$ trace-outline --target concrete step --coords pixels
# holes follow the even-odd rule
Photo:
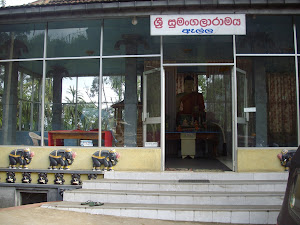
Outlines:
[[[170,180],[179,180],[183,179],[188,180],[245,180],[249,181],[260,180],[287,180],[289,172],[262,172],[258,173],[250,172],[246,173],[228,172],[175,172],[171,171],[161,172],[135,172],[107,171],[104,175],[104,179],[112,179],[147,180],[163,180],[161,181]]]
[[[46,203],[41,207],[52,209],[56,209],[80,212],[95,214],[130,217],[167,220],[180,221],[211,222],[249,224],[276,224],[276,219],[280,210],[280,206],[275,205],[259,206],[240,205],[236,206],[230,205],[218,205],[220,206],[212,205],[174,205],[166,204],[162,205],[150,204],[136,204],[106,203],[102,206],[98,206],[92,207],[80,204],[80,202],[69,202],[65,201],[61,202]]]
[[[182,191],[178,192],[172,191],[138,191],[110,190],[88,189],[79,189],[71,191],[64,191],[64,201],[76,201],[85,202],[89,200],[107,203],[127,203],[150,204],[167,204],[182,205],[186,204],[195,205],[281,205],[284,197],[284,192],[272,192],[268,193],[260,192],[191,192]]]
[[[241,173],[225,172],[219,173],[167,172],[105,172],[103,179],[83,181],[82,189],[64,192],[64,202],[50,205],[49,207],[53,208],[98,214],[156,219],[182,221],[208,222],[258,224],[275,224],[282,203],[288,177],[288,173]],[[104,202],[104,206],[95,207],[83,206],[79,204],[88,200],[100,202]]]
[[[195,192],[193,191],[202,192],[284,192],[286,188],[286,180],[146,180],[104,179],[97,180],[88,180],[83,182],[82,188],[85,189],[113,190],[142,191],[188,191]]]

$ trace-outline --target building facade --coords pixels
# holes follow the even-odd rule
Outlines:
[[[90,156],[98,149],[114,149],[122,155],[116,170],[161,171],[183,168],[197,170],[226,170],[238,172],[259,171],[284,171],[276,155],[284,149],[296,149],[299,144],[299,56],[300,2],[296,0],[290,1],[253,0],[237,1],[224,0],[214,1],[193,0],[177,1],[69,1],[49,0],[35,2],[28,5],[0,9],[0,89],[1,124],[0,137],[1,167],[8,167],[8,155],[11,150],[28,146],[36,153],[30,166],[34,169],[47,169],[49,152],[59,148],[71,148],[78,153],[72,169],[88,170],[92,168]],[[184,97],[187,92],[185,81],[192,80],[191,91],[195,97]],[[4,172],[1,178],[5,180]]]

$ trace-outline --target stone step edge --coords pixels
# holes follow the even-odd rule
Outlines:
[[[190,180],[185,181],[181,179],[180,183],[179,180],[145,180],[125,179],[96,179],[92,180],[84,180],[82,184],[87,183],[85,184],[92,183],[124,183],[145,184],[172,184],[189,185],[191,184],[196,185],[200,185],[221,184],[274,184],[278,183],[282,184],[287,182],[287,180],[204,180],[200,179],[193,182],[189,182]]]
[[[46,203],[41,206],[42,208],[65,209],[75,208],[80,209],[94,209],[92,210],[101,209],[127,209],[150,210],[165,210],[169,211],[173,210],[178,211],[256,211],[254,212],[263,211],[279,211],[282,207],[278,205],[236,205],[238,206],[232,205],[180,205],[158,204],[144,204],[122,203],[105,203],[101,206],[95,206],[91,207],[87,205],[81,205],[81,202],[68,202],[64,201],[62,202]]]
[[[221,180],[228,180],[232,179],[237,180],[287,180],[289,173],[285,171],[279,172],[234,172],[230,171],[222,172],[202,172],[180,171],[148,172],[131,171],[109,171],[104,173],[104,179],[132,179],[139,180],[156,179],[161,180],[194,179],[201,179],[216,180],[220,179]]]
[[[269,196],[267,197],[274,196],[284,196],[285,192],[284,191],[280,192],[218,192],[214,191],[210,192],[204,191],[206,192],[196,191],[154,191],[124,190],[120,190],[100,189],[77,189],[73,190],[66,190],[65,193],[70,193],[77,194],[75,193],[84,194],[84,193],[91,194],[105,194],[126,195],[128,194],[133,195],[149,195],[168,196],[172,195],[179,196],[209,196],[213,195],[218,196],[228,196],[232,197],[249,196],[257,197],[258,196]]]

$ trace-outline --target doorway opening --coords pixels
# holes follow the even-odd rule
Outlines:
[[[38,191],[26,192],[20,191],[19,194],[19,201],[18,205],[25,205],[32,204],[36,203],[47,202],[47,193],[42,191]]]
[[[165,92],[165,123],[165,167],[167,171],[231,171],[233,167],[232,156],[232,66],[175,66],[165,68],[165,77],[166,81]]]

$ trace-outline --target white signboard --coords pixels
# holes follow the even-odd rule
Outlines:
[[[246,35],[246,23],[245,14],[210,14],[206,15],[204,14],[202,15],[151,15],[150,22],[151,20],[151,35],[157,35],[161,36],[168,35]]]
[[[145,142],[145,147],[158,147],[158,142]]]
[[[256,107],[247,107],[249,108],[244,108],[244,112],[247,113],[252,112],[256,112]]]

